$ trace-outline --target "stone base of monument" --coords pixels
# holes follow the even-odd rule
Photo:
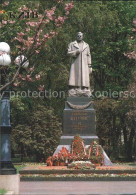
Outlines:
[[[10,191],[14,192],[15,195],[19,195],[20,180],[20,175],[18,174],[14,175],[0,175],[0,188],[3,189],[7,189],[5,190]]]
[[[67,136],[63,135],[62,137],[61,135],[60,143],[56,150],[54,154],[57,154],[62,148],[63,147],[67,148],[70,152],[71,151],[71,147],[72,141],[74,138],[74,136]],[[86,148],[89,147],[90,143],[93,141],[98,141],[98,137],[96,136],[80,136],[84,141]]]
[[[74,138],[74,136],[78,134],[84,141],[86,148],[94,141],[99,141],[99,139],[97,135],[96,134],[96,120],[95,111],[93,107],[93,103],[90,97],[68,97],[66,102],[65,103],[65,108],[63,114],[63,135],[61,136],[60,143],[56,150],[54,154],[58,153],[61,149],[62,147],[66,147],[70,152],[71,148],[72,141]],[[105,165],[112,165],[111,161],[103,150]]]
[[[56,149],[54,153],[55,154],[57,154],[62,148],[63,147],[64,147],[70,151],[71,151],[71,147],[72,141],[74,138],[74,136],[61,136],[60,143]],[[97,141],[99,140],[98,136],[80,136],[84,141],[86,149],[87,148],[88,148],[93,141]],[[112,166],[112,163],[105,151],[103,149],[101,145],[102,152],[103,150],[104,161],[104,165],[107,166]]]

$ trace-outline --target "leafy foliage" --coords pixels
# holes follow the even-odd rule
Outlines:
[[[134,113],[135,107],[135,99],[131,98],[122,98],[118,99],[118,101],[112,99],[106,98],[108,99],[99,100],[95,102],[95,104],[97,120],[96,125],[97,123],[97,135],[98,135],[100,139],[100,143],[104,148],[107,152],[109,156],[115,159],[119,159],[122,155],[123,156],[128,160],[132,160],[135,132],[135,111]],[[131,114],[131,119],[130,117]]]
[[[41,161],[42,157],[44,159],[46,158],[53,153],[59,141],[61,130],[61,125],[58,119],[54,114],[54,113],[53,109],[48,109],[43,106],[39,105],[36,106],[31,114],[31,115],[27,124],[19,124],[13,128],[12,133],[12,146],[14,150],[16,150],[25,156],[30,156],[35,155],[37,160],[37,161]]]

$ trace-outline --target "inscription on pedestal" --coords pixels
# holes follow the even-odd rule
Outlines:
[[[78,134],[85,135],[85,134],[89,135],[91,134],[95,134],[95,112],[92,108],[92,110],[64,110],[63,125],[63,131],[65,135],[68,134],[73,134],[71,135]]]
[[[87,122],[88,118],[88,114],[85,112],[81,112],[73,111],[71,114],[71,115],[70,119],[72,124],[71,123],[71,127],[75,130],[85,130],[87,127],[87,123],[85,126],[85,122]]]

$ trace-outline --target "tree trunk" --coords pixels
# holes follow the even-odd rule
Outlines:
[[[135,134],[135,122],[133,119],[132,124],[132,126],[129,138],[127,148],[127,157],[128,161],[132,161],[133,160],[132,157],[133,141]]]

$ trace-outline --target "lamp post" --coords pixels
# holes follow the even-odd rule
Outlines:
[[[9,175],[16,174],[16,170],[13,165],[11,160],[11,156],[10,137],[11,133],[10,114],[10,94],[9,87],[4,88],[6,89],[0,91],[0,133],[0,175]],[[10,48],[8,44],[4,42],[1,42],[0,45],[0,85],[2,86],[6,84],[8,79],[7,80],[8,68],[11,62],[10,55]]]

